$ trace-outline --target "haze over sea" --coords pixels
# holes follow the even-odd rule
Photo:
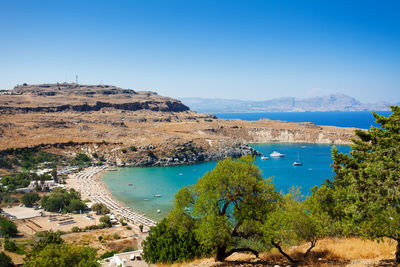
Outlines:
[[[200,164],[163,167],[144,167],[120,168],[116,171],[106,173],[103,178],[103,182],[115,198],[138,212],[144,213],[152,219],[159,220],[167,215],[172,206],[174,196],[178,190],[184,186],[193,184],[208,171],[212,170],[217,162],[205,162]],[[285,154],[285,157],[275,159],[263,160],[259,157],[256,158],[256,163],[262,171],[265,178],[271,177],[274,184],[279,191],[286,192],[293,186],[301,187],[302,192],[305,196],[311,193],[310,189],[314,186],[322,183],[328,178],[332,178],[333,174],[331,166],[331,145],[299,144],[253,144],[252,147],[267,156],[275,150]],[[305,112],[299,113],[287,112],[285,113],[241,113],[215,114],[220,118],[231,118],[249,120],[257,120],[261,118],[300,122],[311,122],[321,125],[327,125],[347,127],[368,128],[372,125],[376,126],[371,112]],[[349,146],[337,146],[340,152],[346,153],[350,150]],[[293,167],[292,163],[299,158],[303,166]],[[386,116],[391,112],[378,112],[378,114]],[[157,214],[157,210],[162,211]],[[161,197],[154,196],[161,195]]]

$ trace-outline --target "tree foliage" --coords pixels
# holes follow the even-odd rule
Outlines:
[[[12,237],[16,236],[17,232],[18,232],[16,224],[12,221],[6,218],[7,217],[0,216],[0,235],[3,237]]]
[[[22,202],[25,206],[30,207],[38,201],[41,199],[37,193],[25,193],[23,197],[22,198]]]
[[[13,267],[14,265],[10,257],[3,252],[0,252],[0,266],[5,267]]]
[[[49,244],[39,251],[31,256],[24,266],[31,267],[40,267],[57,266],[61,267],[80,266],[91,267],[100,266],[97,262],[96,253],[94,249],[89,247],[78,246],[69,244]]]
[[[33,243],[33,245],[31,251],[32,256],[33,255],[39,252],[44,249],[47,245],[52,244],[62,244],[65,242],[64,241],[61,237],[60,233],[58,232],[49,231],[43,233],[41,238]]]
[[[197,239],[201,245],[215,252],[217,260],[223,260],[231,254],[237,251],[250,251],[258,256],[258,252],[251,248],[236,247],[240,239],[257,238],[262,238],[263,232],[263,226],[269,214],[277,208],[281,199],[270,180],[262,178],[260,169],[254,163],[254,157],[243,157],[239,159],[228,158],[219,162],[213,170],[205,174],[195,185],[181,189],[175,197],[175,205],[168,218],[172,224],[180,230],[193,228]]]
[[[160,262],[165,263],[180,262],[205,255],[207,251],[199,243],[196,239],[194,232],[190,229],[184,232],[181,232],[177,229],[173,227],[169,227],[166,219],[164,219],[156,225],[158,226],[152,227],[149,235],[144,242],[143,255],[144,260],[148,263],[153,263]]]
[[[60,211],[73,212],[77,212],[87,209],[87,206],[81,200],[79,193],[73,189],[71,189],[68,191],[62,188],[55,188],[53,192],[43,197],[41,201],[41,204],[46,211],[58,212]]]
[[[384,237],[390,237],[398,242],[396,258],[400,263],[400,175],[400,107],[393,105],[391,115],[386,117],[373,114],[380,127],[373,127],[368,130],[356,130],[357,139],[353,140],[350,155],[339,153],[337,149],[333,148],[333,166],[335,174],[334,178],[326,183],[326,187],[314,192],[319,196],[334,200],[326,203],[321,202],[320,207],[335,220],[338,227],[343,233],[360,235],[370,239],[380,239]]]
[[[105,215],[109,213],[111,211],[102,203],[96,203],[91,206],[91,210],[96,212],[97,215]]]

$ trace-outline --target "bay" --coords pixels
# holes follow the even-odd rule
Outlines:
[[[175,166],[167,167],[147,167],[119,168],[118,171],[107,172],[103,177],[103,182],[115,198],[139,213],[145,213],[148,217],[158,221],[167,215],[173,204],[174,196],[178,190],[184,186],[193,184],[208,171],[212,170],[215,166],[217,162],[205,162],[200,164]],[[286,155],[281,158],[271,158],[268,160],[261,160],[260,156],[256,158],[256,163],[262,171],[265,178],[271,177],[273,182],[278,190],[284,193],[288,191],[292,186],[300,187],[303,194],[307,195],[311,193],[310,189],[316,185],[320,185],[325,179],[333,177],[332,167],[330,165],[332,161],[330,145],[300,144],[253,144],[252,147],[267,156],[275,150]],[[346,153],[350,150],[349,146],[338,146],[339,151]],[[298,160],[298,155],[303,165],[295,167],[291,164]],[[161,209],[161,213],[156,212]]]

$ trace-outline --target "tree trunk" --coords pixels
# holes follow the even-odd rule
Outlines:
[[[216,253],[215,259],[216,261],[220,261],[221,262],[225,260],[226,256],[226,246],[221,246],[217,248]]]
[[[397,241],[396,251],[395,255],[397,264],[398,263],[400,263],[400,239],[395,240]]]

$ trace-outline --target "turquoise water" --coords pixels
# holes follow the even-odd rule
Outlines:
[[[200,164],[165,167],[145,167],[121,168],[117,171],[107,172],[103,178],[103,182],[111,192],[114,197],[134,210],[145,214],[152,219],[159,220],[167,215],[172,206],[174,196],[179,189],[186,185],[194,184],[206,172],[214,168],[217,162],[206,162]],[[293,144],[256,144],[252,146],[263,154],[268,156],[271,152],[276,151],[285,154],[285,157],[279,158],[271,158],[268,160],[262,160],[257,156],[256,163],[262,171],[264,177],[272,177],[274,183],[279,191],[286,192],[293,186],[301,187],[303,194],[308,195],[312,187],[316,185],[320,185],[324,180],[333,176],[332,169],[329,165],[332,163],[331,152],[331,146],[327,145]],[[303,165],[296,167],[292,166],[293,161],[297,160],[298,154]],[[346,153],[351,149],[347,146],[338,146],[339,150]],[[158,208],[162,213],[157,213]],[[155,195],[161,195],[161,197],[155,197]]]

